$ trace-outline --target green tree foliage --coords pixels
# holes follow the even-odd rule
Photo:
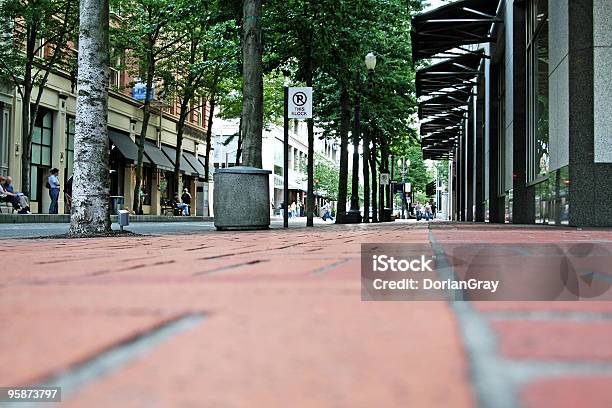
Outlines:
[[[198,9],[198,2],[193,2],[170,0],[111,0],[110,7],[121,14],[116,24],[111,26],[111,45],[114,49],[126,52],[126,59],[134,64],[135,73],[146,86],[145,99],[143,105],[143,120],[137,144],[139,148],[133,199],[133,209],[139,213],[141,209],[140,194],[144,156],[144,146],[151,113],[151,102],[154,84],[159,83],[158,64],[172,57],[178,46],[185,47],[189,40],[187,33],[177,34],[177,29],[183,20]]]
[[[78,2],[71,0],[2,0],[0,5],[0,78],[15,86],[22,100],[21,129],[22,172],[21,189],[28,197],[31,193],[30,176],[33,129],[44,88],[51,72],[62,72],[66,75],[71,75],[74,81],[76,60],[70,46],[76,41],[78,18]]]
[[[338,195],[339,167],[335,162],[322,155],[317,154],[315,158],[314,177],[314,192],[318,195],[322,196],[333,201],[337,200]]]
[[[215,2],[203,2],[187,17],[174,26],[175,36],[185,38],[184,42],[175,44],[173,54],[159,63],[158,72],[163,84],[164,99],[179,103],[179,120],[177,126],[177,141],[175,161],[175,186],[180,184],[180,172],[181,150],[186,121],[191,112],[208,104],[209,112],[206,139],[207,150],[205,168],[205,178],[208,179],[211,137],[214,112],[218,100],[226,91],[227,79],[237,72],[236,62],[239,54],[238,33],[235,20],[220,12],[221,7]]]

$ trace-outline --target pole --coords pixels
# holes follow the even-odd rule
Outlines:
[[[307,227],[313,227],[313,216],[315,200],[314,195],[314,126],[313,119],[311,118],[307,120],[308,136],[308,147],[307,186],[308,191],[307,194]]]
[[[288,209],[289,193],[288,189],[289,183],[289,179],[288,175],[289,167],[288,163],[289,161],[289,130],[288,107],[288,97],[289,91],[288,87],[284,87],[284,148],[283,146],[284,154],[284,163],[283,178],[284,190],[283,201],[284,199],[283,207],[284,205],[283,214],[283,227],[288,229]]]

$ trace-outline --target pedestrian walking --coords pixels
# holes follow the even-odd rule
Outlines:
[[[322,216],[323,221],[327,221],[325,220],[330,219],[333,221],[333,218],[331,214],[331,207],[328,201],[326,200],[324,205],[323,208],[323,218]]]
[[[49,208],[49,214],[58,214],[58,201],[60,190],[60,184],[58,174],[59,176],[59,169],[55,168],[50,170],[50,175],[47,182],[46,186],[49,190],[49,194],[51,201]]]
[[[431,205],[432,213],[432,219],[435,219],[436,217],[437,208],[436,203],[432,201]]]
[[[429,221],[432,217],[432,212],[431,204],[428,202],[426,202],[425,205],[425,217],[426,221]]]
[[[416,217],[417,221],[420,221],[422,216],[421,209],[421,204],[417,201],[415,205],[415,209]]]

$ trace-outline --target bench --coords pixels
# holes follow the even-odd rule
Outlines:
[[[161,209],[161,213],[162,215],[171,216],[181,216],[182,214],[182,210],[176,207],[172,201],[167,199],[163,199],[160,203]]]
[[[1,200],[0,201],[0,213],[8,213],[6,214],[14,213],[15,211],[15,209],[11,203],[7,201]]]

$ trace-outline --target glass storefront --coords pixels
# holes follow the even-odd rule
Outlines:
[[[42,180],[47,176],[48,171],[51,167],[51,159],[53,135],[53,115],[51,111],[43,110],[39,110],[35,121],[32,133],[31,177],[30,189],[31,193],[30,201],[38,201],[42,192]]]
[[[529,3],[527,14],[527,41],[528,119],[528,183],[547,177],[549,169],[549,81],[548,8],[548,0],[534,0]]]

